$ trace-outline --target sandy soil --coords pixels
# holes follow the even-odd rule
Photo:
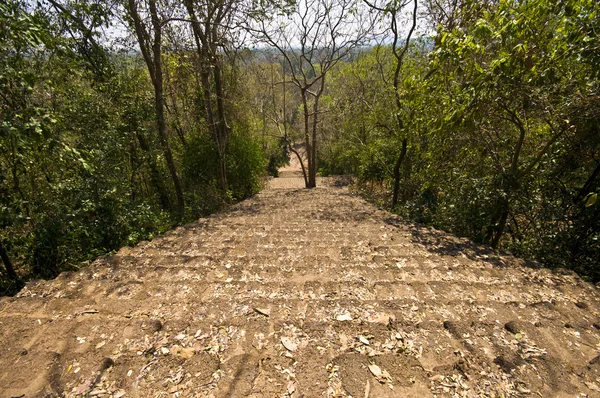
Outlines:
[[[57,280],[31,283],[15,298],[0,298],[0,397],[94,396],[99,397],[437,397],[600,396],[600,304],[597,289],[569,272],[553,272],[508,256],[498,256],[467,241],[406,222],[349,194],[346,188],[335,188],[329,179],[320,179],[320,187],[312,190],[299,189],[303,181],[290,172],[283,178],[272,180],[270,188],[227,211],[177,229],[164,236],[121,251],[75,273],[63,273]]]

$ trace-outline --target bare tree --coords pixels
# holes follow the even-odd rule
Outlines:
[[[307,158],[307,169],[299,156],[304,174],[307,189],[316,187],[318,134],[319,126],[320,100],[324,92],[328,73],[335,67],[338,62],[346,57],[356,48],[368,43],[374,30],[376,19],[374,13],[357,0],[299,0],[288,8],[279,10],[264,8],[256,13],[255,22],[250,24],[249,29],[258,39],[275,48],[282,56],[290,72],[290,82],[298,89],[302,103],[304,140]],[[274,19],[270,17],[278,12],[280,16]]]
[[[162,17],[159,13],[159,7],[156,0],[147,0],[147,9],[142,10],[150,19],[149,23],[143,19],[139,4],[134,0],[128,0],[126,7],[127,14],[133,27],[139,46],[148,69],[154,90],[156,119],[159,138],[162,146],[168,168],[175,188],[177,199],[177,214],[180,219],[184,217],[185,204],[181,182],[177,171],[168,139],[165,117],[165,104],[162,53],[163,29],[167,19]]]

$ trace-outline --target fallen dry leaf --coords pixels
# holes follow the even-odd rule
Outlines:
[[[295,352],[297,349],[297,345],[288,338],[286,337],[282,337],[281,340],[282,345],[289,351],[291,352]]]
[[[383,370],[377,365],[373,363],[372,363],[368,365],[368,367],[371,373],[375,376],[377,380],[381,383],[391,382],[392,378],[391,377],[387,371]]]
[[[295,388],[295,383],[293,381],[289,381],[288,383],[287,390],[289,395],[290,393],[290,396],[294,393],[296,389]]]
[[[380,368],[380,367],[375,364],[369,364],[368,367],[372,374],[377,378],[381,377],[382,376],[382,372]]]
[[[266,308],[253,308],[254,311],[262,315],[269,317],[270,315],[270,309]]]
[[[347,313],[343,314],[341,314],[336,317],[336,320],[341,321],[351,321],[353,319],[351,315]]]

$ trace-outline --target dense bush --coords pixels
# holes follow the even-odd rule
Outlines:
[[[252,115],[238,115],[227,108],[233,125],[226,152],[228,186],[224,189],[217,182],[218,155],[212,134],[199,132],[205,124],[206,112],[202,86],[189,76],[197,65],[187,54],[173,53],[165,56],[164,81],[169,90],[164,99],[166,140],[159,133],[155,92],[150,74],[141,57],[131,52],[118,54],[101,47],[95,39],[97,32],[91,33],[85,29],[99,27],[112,11],[101,7],[90,10],[67,4],[64,12],[56,13],[56,9],[35,8],[27,3],[12,0],[0,6],[0,241],[0,248],[10,263],[0,268],[0,295],[14,293],[30,278],[50,278],[65,270],[78,268],[99,256],[156,236],[177,225],[208,214],[249,196],[261,189],[266,170],[267,158],[251,126],[254,122]],[[236,67],[226,67],[227,89],[242,94],[248,89],[230,77],[236,74]],[[178,210],[179,195],[173,181],[179,173],[183,174],[185,206],[183,218]],[[16,279],[9,270],[10,264],[16,269]],[[73,14],[83,19],[73,24]],[[165,161],[170,151],[172,163]]]
[[[600,149],[598,88],[600,84],[597,57],[600,42],[593,32],[598,23],[599,7],[597,2],[573,0],[558,3],[536,0],[523,3],[505,2],[480,3],[467,1],[450,16],[440,17],[435,37],[428,42],[414,41],[401,69],[398,90],[400,108],[394,107],[394,88],[389,86],[397,63],[389,46],[377,47],[360,55],[360,59],[337,68],[329,94],[339,99],[327,110],[331,123],[324,128],[324,149],[319,152],[325,172],[351,171],[357,175],[359,191],[382,206],[391,207],[391,191],[394,184],[394,167],[401,154],[401,140],[407,140],[407,151],[399,171],[399,203],[393,210],[411,219],[432,225],[485,244],[543,262],[546,266],[571,268],[594,281],[600,281],[600,205],[596,202],[600,187]]]

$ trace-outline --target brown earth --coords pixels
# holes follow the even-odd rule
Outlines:
[[[409,223],[372,206],[326,179],[319,180],[321,188],[302,190],[302,182],[292,170],[260,194],[225,211],[97,261],[81,271],[61,274],[56,280],[31,283],[16,297],[0,299],[0,397],[110,396],[115,397],[420,397],[479,396],[502,397],[532,396],[549,397],[600,396],[600,304],[597,289],[572,274],[536,268],[510,256],[499,256],[451,235]]]

